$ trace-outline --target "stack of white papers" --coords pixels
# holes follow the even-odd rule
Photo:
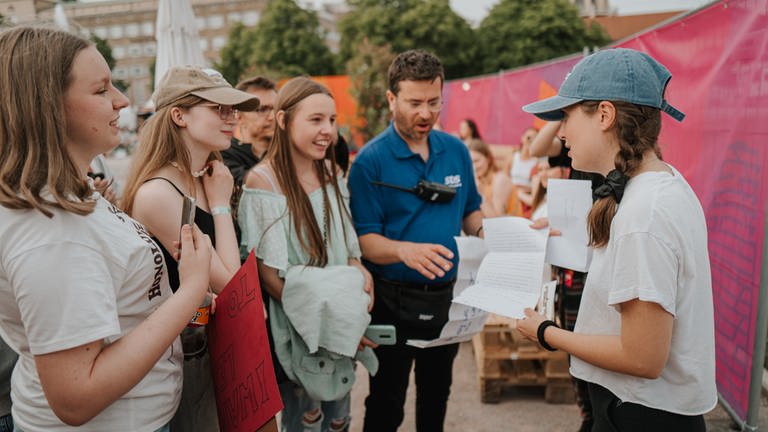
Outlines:
[[[501,315],[516,318],[523,318],[525,308],[534,308],[538,303],[541,293],[545,252],[548,234],[548,230],[534,230],[530,228],[531,220],[515,217],[487,218],[483,222],[485,241],[489,251],[480,266],[475,284],[467,288],[458,296],[454,298],[454,302],[478,308]]]
[[[554,298],[556,283],[544,275],[545,263],[579,271],[587,271],[591,260],[591,250],[588,246],[587,217],[592,204],[590,182],[583,180],[563,180],[551,179],[548,184],[547,207],[550,227],[561,232],[560,236],[549,237],[549,229],[535,230],[530,227],[532,220],[516,217],[502,217],[483,220],[485,240],[475,237],[456,237],[460,261],[457,271],[457,281],[448,321],[437,339],[431,341],[419,340],[407,340],[409,345],[425,348],[468,340],[483,328],[487,315],[486,311],[513,318],[524,318],[524,309],[536,307],[551,320],[554,314]]]

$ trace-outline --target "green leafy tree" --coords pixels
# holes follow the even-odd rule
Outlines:
[[[393,50],[398,51],[403,44],[398,43],[401,28],[398,22],[401,16],[414,7],[418,0],[348,0],[351,11],[339,20],[338,28],[341,35],[340,44],[340,57],[346,61],[354,55],[359,44],[366,38],[373,46],[381,46],[387,44],[391,44]]]
[[[231,84],[236,84],[244,74],[248,68],[252,66],[255,41],[255,32],[251,29],[246,28],[242,23],[236,23],[231,29],[229,34],[227,44],[221,49],[221,61],[213,65],[224,77]]]
[[[386,128],[389,120],[389,112],[386,94],[388,87],[388,68],[395,56],[388,45],[376,46],[364,39],[353,56],[348,62],[346,67],[351,83],[350,92],[357,102],[357,115],[364,119],[364,125],[356,128],[366,142]]]
[[[90,39],[95,45],[97,49],[105,59],[111,71],[115,67],[116,61],[113,56],[112,49],[107,40],[101,38],[95,34],[91,34]]]
[[[259,76],[265,77],[277,82],[286,77],[283,72],[273,69],[263,65],[256,64],[248,67],[240,76],[240,80],[250,77]]]
[[[230,31],[228,42],[221,52],[221,61],[214,65],[230,83],[237,83],[243,76],[256,73],[268,76],[325,75],[337,73],[337,60],[324,43],[324,35],[320,28],[319,22],[315,12],[303,9],[293,0],[270,0],[261,20],[254,28],[250,29],[241,24],[236,24]]]
[[[107,40],[101,38],[94,34],[90,34],[90,39],[95,45],[97,49],[104,58],[109,66],[110,70],[113,70],[116,63],[112,53],[112,49]],[[120,90],[124,92],[128,89],[129,85],[126,81],[114,79],[113,82],[116,87]]]
[[[157,60],[156,57],[151,60],[149,67],[150,77],[150,87],[153,92],[155,90],[154,86],[156,75],[157,70],[156,69]]]
[[[483,71],[487,73],[496,72],[502,69],[508,69],[581,51],[583,47],[602,46],[610,40],[601,28],[595,22],[591,27],[586,27],[575,6],[566,0],[501,0],[481,23],[478,29],[478,40],[483,60]]]
[[[351,58],[359,44],[366,38],[371,44],[379,46],[389,44],[392,50],[397,53],[416,48],[429,50],[439,56],[445,68],[448,79],[476,74],[480,69],[477,59],[477,46],[474,32],[468,23],[451,9],[448,0],[349,0],[352,11],[339,21],[339,30],[341,34],[340,49],[340,56],[345,61]]]
[[[270,0],[264,12],[263,18],[254,30],[253,59],[252,64],[278,71],[287,76],[293,76],[305,74],[312,75],[327,75],[337,73],[336,59],[324,42],[324,35],[320,27],[316,12],[303,9],[293,0]]]
[[[448,0],[426,0],[419,2],[402,16],[399,21],[404,33],[405,40],[410,48],[420,48],[428,50],[439,56],[444,66],[447,78],[457,78],[476,74],[481,70],[476,63],[477,55],[476,35],[466,20],[461,17],[452,10]]]

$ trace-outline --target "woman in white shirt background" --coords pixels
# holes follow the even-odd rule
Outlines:
[[[533,211],[532,205],[533,197],[533,183],[540,159],[531,155],[530,148],[532,142],[539,132],[533,127],[527,127],[521,136],[520,141],[520,148],[512,154],[507,171],[516,191],[519,200],[522,204],[522,215],[530,218]]]

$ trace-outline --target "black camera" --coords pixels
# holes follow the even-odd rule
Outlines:
[[[384,182],[374,181],[371,183],[378,185],[412,193],[424,201],[436,203],[447,203],[451,201],[456,194],[456,189],[450,186],[422,179],[418,181],[417,185],[412,188],[408,188]]]
[[[413,191],[418,197],[426,201],[438,203],[446,203],[451,201],[456,194],[456,189],[446,185],[434,182],[427,181],[422,179],[417,184]]]

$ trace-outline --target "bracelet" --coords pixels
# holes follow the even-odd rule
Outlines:
[[[228,206],[216,206],[211,208],[211,215],[214,216],[218,215],[227,214],[227,215],[231,214],[231,208]]]
[[[481,223],[481,226],[476,230],[475,235],[477,237],[479,237],[479,232],[483,230],[483,226]]]
[[[545,331],[548,327],[553,326],[559,328],[554,321],[550,320],[545,321],[541,322],[537,330],[537,335],[538,343],[545,349],[549,351],[555,351],[558,349],[551,347],[545,340],[544,335]]]

